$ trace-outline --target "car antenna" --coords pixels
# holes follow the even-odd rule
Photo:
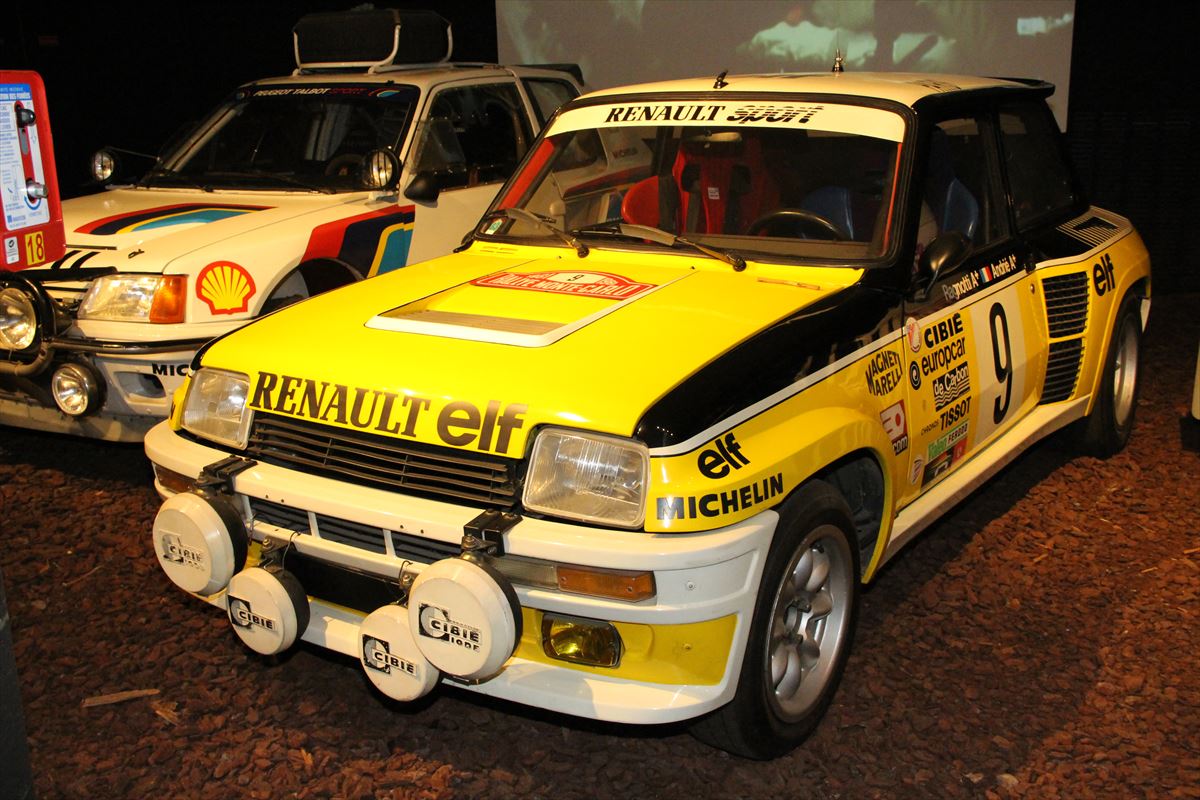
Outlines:
[[[835,57],[833,66],[831,71],[834,73],[842,73],[845,71],[844,64],[844,59],[840,47],[835,50]]]
[[[715,81],[713,88],[716,89],[721,89],[730,84],[724,79],[728,73],[728,68],[719,73]]]

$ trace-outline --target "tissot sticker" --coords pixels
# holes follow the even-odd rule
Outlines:
[[[884,429],[892,444],[895,455],[899,455],[907,450],[909,445],[909,438],[907,428],[907,420],[903,401],[900,401],[881,412],[880,416]]]
[[[260,372],[250,395],[248,407],[264,411],[281,413],[401,437],[416,438],[418,426],[433,425],[438,438],[447,445],[503,453],[507,451],[513,431],[523,428],[528,405],[491,400],[482,408],[468,401],[458,401],[378,390],[267,372]]]
[[[704,476],[714,480],[726,477],[732,471],[741,469],[751,463],[749,458],[742,452],[741,445],[737,440],[734,433],[730,432],[714,441],[712,446],[701,451],[697,458],[697,467]]]
[[[196,295],[208,305],[211,313],[215,315],[245,313],[248,308],[248,301],[256,292],[255,284],[249,273],[238,264],[226,261],[219,261],[204,267],[196,278]]]
[[[712,518],[730,514],[759,506],[784,493],[784,476],[780,473],[743,486],[724,491],[695,496],[672,496],[656,498],[657,520]]]
[[[520,273],[501,272],[471,281],[473,285],[486,287],[516,289],[621,300],[628,299],[655,288],[655,284],[637,282],[618,275],[596,272],[552,272]]]

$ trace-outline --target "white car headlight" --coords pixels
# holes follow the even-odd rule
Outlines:
[[[199,436],[240,449],[245,447],[252,414],[246,406],[250,379],[244,374],[209,368],[201,368],[191,377],[185,401],[181,420],[183,428]]]
[[[561,429],[545,429],[539,435],[534,446],[526,479],[523,502],[526,509],[563,517],[618,527],[637,528],[643,524],[649,471],[649,456],[646,446],[633,440]]]
[[[0,291],[0,348],[16,351],[24,350],[34,343],[37,332],[36,312],[32,298],[26,293],[15,287],[6,287]]]
[[[94,319],[164,323],[183,322],[186,302],[186,275],[127,274],[112,274],[94,280],[81,302],[77,314],[80,319]]]

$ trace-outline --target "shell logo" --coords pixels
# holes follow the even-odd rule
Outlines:
[[[248,306],[248,300],[257,292],[253,279],[243,267],[232,262],[215,262],[203,268],[197,277],[196,286],[196,296],[207,304],[212,314],[233,314],[246,312]]]

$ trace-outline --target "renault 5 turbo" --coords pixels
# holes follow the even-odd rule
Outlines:
[[[301,640],[354,657],[383,694],[412,701],[442,684],[580,717],[637,724],[688,721],[700,739],[744,756],[768,759],[796,746],[820,721],[848,658],[861,588],[918,533],[1039,439],[1065,426],[1098,455],[1122,449],[1134,425],[1140,341],[1150,306],[1148,253],[1129,220],[1086,202],[1046,101],[1053,86],[1032,80],[836,72],[676,81],[589,94],[560,110],[460,252],[309,300],[211,343],[197,354],[170,418],[145,439],[164,503],[153,525],[154,550],[170,581],[225,611],[236,634],[258,653],[277,654]]]
[[[68,250],[62,259],[16,273],[0,273],[0,423],[114,440],[136,440],[167,415],[172,392],[181,384],[198,345],[300,298],[449,252],[467,233],[525,154],[538,130],[561,103],[578,95],[579,81],[571,71],[450,63],[451,30],[435,13],[386,10],[307,15],[293,29],[297,69],[290,75],[243,85],[135,183],[62,203]],[[93,160],[98,181],[121,175],[121,152],[106,149]]]

